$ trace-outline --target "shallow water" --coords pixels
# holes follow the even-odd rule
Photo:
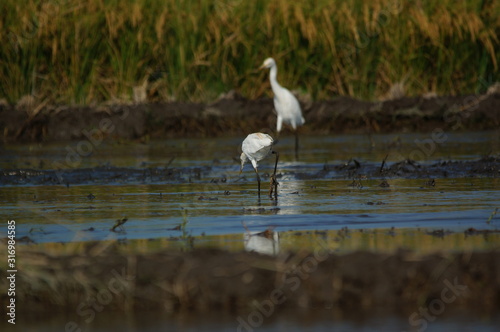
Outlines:
[[[138,239],[179,236],[179,231],[173,229],[187,219],[186,229],[193,235],[219,235],[243,232],[242,221],[251,229],[265,229],[271,226],[277,231],[294,230],[323,230],[348,228],[446,228],[462,230],[470,227],[484,228],[492,212],[498,205],[498,179],[478,178],[474,179],[439,179],[435,187],[429,188],[424,186],[421,180],[392,180],[389,188],[378,187],[379,180],[367,181],[363,188],[351,188],[349,180],[281,181],[277,203],[264,196],[258,202],[254,183],[194,184],[171,185],[69,186],[8,187],[2,190],[2,218],[16,219],[20,236],[29,235],[34,242],[54,242],[78,240],[102,240],[111,237]],[[127,217],[123,232],[109,232],[115,220]],[[90,193],[96,198],[91,199],[87,197]]]
[[[215,165],[222,166],[233,165],[236,171],[237,165],[232,158],[239,158],[242,137],[225,138],[156,140],[145,142],[114,141],[92,144],[87,140],[72,142],[15,144],[1,146],[0,169],[31,168],[44,169],[67,168],[82,168],[109,165],[124,167],[162,166],[169,164],[180,167]],[[381,162],[388,153],[388,161],[399,161],[401,157],[408,157],[419,162],[430,162],[438,160],[471,160],[490,154],[500,153],[500,131],[479,132],[427,134],[376,134],[368,135],[356,134],[329,136],[307,136],[300,139],[300,147],[299,162],[295,160],[293,150],[294,138],[287,136],[280,138],[274,149],[280,152],[281,166],[311,169],[324,164],[345,162],[352,158],[362,161]],[[267,164],[271,166],[272,160],[268,159]]]
[[[283,137],[275,147],[281,152],[278,174],[279,196],[276,201],[267,198],[268,176],[273,163],[272,156],[261,163],[260,171],[263,179],[262,198],[258,199],[254,172],[248,164],[240,177],[237,161],[239,138],[155,141],[148,144],[134,143],[103,143],[94,147],[89,156],[80,155],[77,159],[70,151],[84,151],[80,142],[60,144],[4,146],[0,164],[5,169],[31,168],[36,169],[53,169],[55,165],[67,171],[108,165],[146,170],[150,167],[174,167],[178,170],[189,169],[172,180],[145,176],[141,181],[119,178],[99,185],[89,180],[77,185],[34,185],[29,183],[4,187],[0,194],[0,216],[3,220],[15,218],[19,237],[27,236],[35,242],[62,242],[88,240],[178,237],[180,233],[175,227],[187,221],[183,230],[193,236],[240,234],[244,233],[243,222],[251,231],[261,231],[273,226],[275,231],[304,230],[334,230],[346,227],[354,229],[387,228],[443,228],[461,231],[468,228],[494,229],[500,222],[496,215],[486,223],[500,202],[500,177],[467,177],[451,173],[430,183],[428,178],[375,177],[339,174],[328,165],[342,165],[353,159],[377,169],[386,155],[388,165],[400,160],[401,156],[418,156],[425,151],[434,150],[420,164],[429,164],[444,160],[474,160],[499,151],[497,132],[482,133],[446,134],[447,140],[432,147],[430,134],[384,135],[341,135],[334,137],[304,137],[301,141],[300,161],[294,161],[291,137]],[[109,232],[116,219],[128,218],[120,232]],[[390,187],[379,186],[385,178]],[[194,168],[203,170],[192,172]]]

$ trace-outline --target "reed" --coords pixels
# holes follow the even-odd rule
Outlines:
[[[1,5],[0,30],[0,96],[13,104],[26,94],[51,103],[93,104],[105,101],[132,101],[134,88],[143,84],[149,75],[159,72],[167,72],[161,79],[156,100],[212,101],[222,93],[235,89],[247,98],[256,98],[271,93],[266,74],[256,70],[266,56],[275,56],[279,65],[279,80],[287,87],[308,93],[315,99],[329,99],[341,94],[366,99],[381,99],[394,84],[403,84],[405,93],[412,95],[428,93],[445,94],[482,93],[499,78],[500,1],[453,0],[433,1],[360,0],[252,1],[230,0],[211,1],[179,0],[156,1],[150,0],[91,0],[83,2],[74,0],[4,0]]]

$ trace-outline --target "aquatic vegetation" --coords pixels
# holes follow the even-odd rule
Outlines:
[[[84,4],[74,0],[30,1],[4,0],[1,5],[0,38],[3,46],[0,51],[0,97],[15,103],[28,94],[34,97],[36,105],[47,103],[91,104],[106,101],[180,100],[209,101],[234,88],[249,99],[269,94],[269,85],[263,73],[258,73],[257,68],[265,56],[272,55],[283,65],[279,80],[285,85],[309,93],[312,98],[325,99],[341,94],[368,99],[397,97],[406,94],[450,94],[483,92],[499,78],[498,66],[500,21],[495,13],[500,12],[500,1],[436,1],[428,0],[403,2],[390,0],[361,1],[357,0],[278,2],[266,0],[249,1],[151,1],[141,0],[107,1],[90,0]]]

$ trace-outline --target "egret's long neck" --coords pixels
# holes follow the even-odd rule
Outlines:
[[[240,156],[241,163],[241,167],[240,170],[243,170],[244,165],[247,161],[248,159],[245,153],[242,152]]]
[[[277,90],[281,89],[281,87],[277,80],[277,67],[278,66],[274,65],[270,68],[270,79],[271,85],[273,90]]]

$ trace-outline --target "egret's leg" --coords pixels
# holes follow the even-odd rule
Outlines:
[[[258,196],[260,199],[260,178],[257,168],[254,168],[255,172],[257,176],[258,188]]]
[[[270,183],[270,187],[269,194],[270,198],[273,198],[273,191],[274,193],[274,198],[277,199],[277,189],[278,183],[276,179],[277,166],[279,158],[279,153],[275,151],[272,151],[272,153],[276,155],[275,165],[273,174],[271,176]]]
[[[280,139],[279,136],[280,138],[280,132],[276,131],[275,133],[273,145],[275,145],[279,143]]]
[[[277,170],[277,166],[279,158],[279,152],[275,151],[272,151],[272,154],[275,154],[276,156],[275,162],[274,173],[273,173],[275,177]]]
[[[278,114],[277,117],[277,134],[279,134],[280,130],[281,132],[282,126],[283,118]]]
[[[295,159],[298,160],[299,141],[299,136],[298,129],[296,129],[295,132]]]

